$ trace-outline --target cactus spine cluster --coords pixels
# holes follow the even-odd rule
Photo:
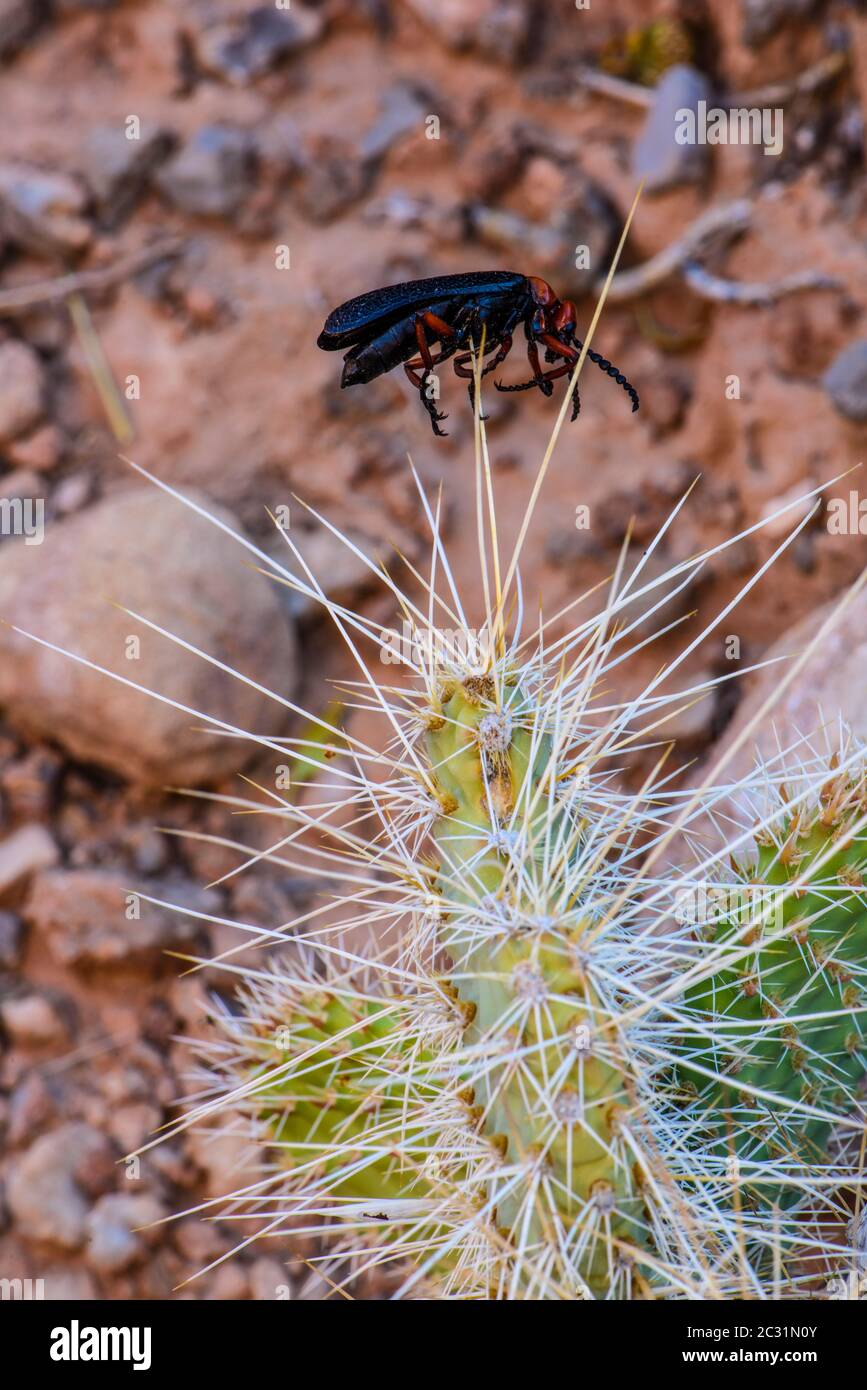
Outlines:
[[[852,1110],[865,1065],[860,1009],[867,913],[861,875],[865,856],[864,777],[836,768],[820,783],[809,773],[755,829],[755,846],[693,895],[694,910],[678,925],[676,904],[689,880],[669,871],[643,883],[637,841],[652,830],[641,797],[618,796],[602,770],[618,723],[595,737],[565,720],[570,682],[525,668],[531,694],[507,657],[484,674],[435,674],[422,701],[408,697],[426,829],[383,797],[384,842],[409,854],[399,860],[401,938],[361,970],[343,945],[339,969],[308,954],[303,971],[254,983],[244,1016],[230,1018],[231,1074],[267,1130],[291,1211],[335,1223],[372,1265],[395,1259],[415,1266],[402,1287],[428,1296],[477,1298],[731,1296],[765,1288],[782,1234],[795,1290],[797,1253],[818,1237],[808,1220],[817,1207],[839,1213],[858,1178],[826,1157],[832,1123]]]
[[[861,1255],[846,1225],[863,1200],[863,1022],[867,935],[865,753],[843,735],[830,761],[806,742],[734,784],[678,792],[665,768],[665,714],[695,692],[662,693],[663,671],[636,696],[616,700],[616,670],[635,645],[645,645],[648,617],[703,568],[704,554],[649,582],[619,569],[605,609],[554,637],[545,625],[525,637],[518,586],[509,629],[507,595],[483,573],[486,614],[480,628],[468,624],[446,557],[436,513],[419,490],[434,536],[425,604],[380,576],[419,636],[403,684],[389,685],[361,649],[390,639],[385,628],[327,599],[313,577],[258,554],[286,583],[321,602],[344,636],[360,673],[353,702],[380,716],[385,735],[372,745],[344,728],[337,758],[321,739],[255,739],[283,756],[291,749],[315,768],[301,805],[266,788],[265,800],[234,798],[240,810],[270,810],[281,822],[275,862],[321,880],[324,902],[295,923],[266,935],[276,960],[246,969],[238,1005],[222,1009],[186,1126],[228,1110],[247,1116],[262,1175],[226,1198],[263,1235],[290,1225],[320,1239],[330,1288],[388,1264],[401,1297],[499,1299],[805,1297]],[[737,802],[751,808],[725,842],[704,848],[690,868],[675,867],[674,847],[696,848],[694,825]],[[625,752],[644,749],[651,766],[638,790],[628,791],[619,775]]]
[[[867,1069],[867,1041],[864,1030],[867,906],[864,875],[867,870],[867,777],[861,766],[854,775],[838,769],[835,755],[814,805],[802,804],[789,811],[783,786],[781,816],[776,827],[759,830],[753,863],[733,862],[730,889],[709,907],[701,934],[714,969],[685,993],[695,1013],[727,1025],[713,1034],[713,1048],[699,1047],[697,1059],[703,1072],[693,1073],[709,1129],[719,1146],[737,1159],[745,1198],[787,1204],[798,1199],[790,1177],[806,1165],[822,1165],[837,1115],[846,1107]]]
[[[608,815],[597,818],[594,835],[577,812],[575,775],[557,783],[566,758],[506,663],[496,672],[437,683],[417,744],[424,761],[431,856],[426,860],[407,953],[417,962],[410,990],[379,980],[389,996],[384,1003],[329,975],[327,988],[311,977],[309,991],[278,981],[249,1000],[260,1040],[279,1037],[292,1056],[288,1066],[267,1042],[257,1070],[256,1103],[307,1198],[336,1215],[379,1219],[403,1252],[425,1232],[428,1286],[465,1296],[532,1296],[552,1287],[569,1296],[601,1294],[633,1278],[633,1253],[646,1241],[640,1137],[628,1135],[634,1087],[612,1024],[611,988],[594,980],[593,919],[572,891],[605,853]],[[249,1059],[256,1046],[247,1035],[238,1050]]]
[[[481,1127],[504,1162],[535,1163],[551,1195],[549,1211],[528,1202],[524,1190],[492,1183],[498,1201],[491,1213],[509,1246],[520,1233],[535,1246],[546,1239],[546,1222],[567,1242],[569,1230],[590,1212],[605,1229],[605,1240],[591,1232],[577,1269],[590,1287],[607,1285],[613,1241],[640,1241],[640,1202],[628,1156],[622,1152],[617,1128],[628,1103],[628,1077],[620,1066],[590,1045],[605,1017],[581,948],[589,920],[571,921],[558,901],[557,858],[574,853],[573,839],[582,829],[564,809],[551,817],[552,740],[525,709],[517,685],[500,691],[491,675],[445,687],[442,714],[431,719],[426,744],[442,810],[431,835],[439,857],[436,886],[442,902],[442,944],[452,962],[453,987],[466,1012],[465,1046],[486,1059],[471,1093]],[[465,921],[478,894],[507,910],[502,928],[476,936]],[[521,834],[530,840],[520,868],[535,880],[522,915],[523,885],[515,879],[509,838]],[[528,904],[535,901],[544,910],[533,913]]]

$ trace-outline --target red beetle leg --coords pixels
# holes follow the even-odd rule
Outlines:
[[[475,374],[472,364],[474,354],[467,352],[455,359],[454,366],[455,374],[461,378],[469,380],[468,390],[471,406],[475,409]],[[512,335],[505,335],[491,360],[482,367],[481,374],[483,378],[503,362],[508,355],[513,345]]]

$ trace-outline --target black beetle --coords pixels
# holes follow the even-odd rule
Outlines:
[[[316,343],[325,351],[346,351],[341,387],[368,382],[402,363],[430,416],[434,434],[444,435],[437,422],[445,418],[425,389],[434,367],[457,354],[453,369],[459,377],[469,379],[470,402],[475,398],[471,346],[479,347],[485,330],[485,352],[496,351],[482,371],[485,376],[505,360],[512,346],[514,330],[523,323],[533,380],[516,385],[495,384],[499,391],[519,391],[538,387],[547,397],[553,393],[552,381],[571,374],[583,344],[575,335],[578,314],[572,300],[561,301],[545,280],[504,270],[441,276],[405,282],[364,293],[342,304],[329,315]],[[590,349],[586,356],[622,386],[631,399],[633,412],[639,408],[638,393],[610,361]],[[548,363],[559,362],[552,370],[544,371],[539,360],[539,344]],[[573,421],[581,408],[577,386],[573,392]],[[431,340],[440,346],[437,356],[431,355]]]

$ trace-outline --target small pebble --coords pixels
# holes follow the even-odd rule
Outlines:
[[[44,377],[42,365],[38,356],[27,343],[11,339],[0,343],[0,445],[4,445],[33,429],[42,417],[44,405]]]
[[[35,991],[24,995],[8,997],[0,1002],[0,1022],[5,1033],[13,1044],[27,1046],[46,1046],[59,1043],[68,1037],[69,1031],[62,1014],[47,995]]]
[[[51,471],[61,459],[63,450],[63,436],[56,425],[46,424],[33,432],[12,442],[7,448],[7,458],[14,467],[42,473]]]

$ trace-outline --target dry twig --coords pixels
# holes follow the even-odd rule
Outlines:
[[[783,105],[800,96],[809,95],[840,75],[849,66],[849,56],[844,50],[824,55],[821,60],[792,79],[743,92],[721,93],[716,101],[718,105],[729,108],[775,106]],[[589,67],[580,67],[575,74],[579,87],[641,109],[648,109],[654,102],[655,89],[617,77]]]
[[[640,266],[617,274],[612,281],[608,297],[611,302],[621,302],[635,298],[647,293],[679,271],[685,263],[702,258],[715,248],[732,240],[748,228],[753,207],[749,200],[742,199],[713,208],[699,216],[685,231],[682,236]]]
[[[813,289],[831,290],[841,288],[841,281],[834,277],[811,271],[799,272],[772,282],[737,282],[712,274],[694,262],[687,262],[680,269],[681,276],[692,291],[705,299],[723,303],[751,306],[767,306],[787,295]]]
[[[175,257],[181,254],[184,244],[181,240],[173,238],[157,242],[119,259],[109,266],[84,270],[10,289],[0,291],[0,316],[25,312],[37,305],[65,300],[74,294],[100,291],[120,283],[161,260]]]
[[[819,272],[802,271],[775,281],[742,283],[709,273],[700,263],[704,258],[744,233],[749,227],[753,205],[749,200],[743,199],[711,209],[696,219],[677,240],[638,267],[616,274],[609,292],[610,302],[623,302],[643,296],[676,274],[698,295],[707,300],[749,306],[760,306],[770,304],[787,295],[812,289],[840,289],[842,281]]]

